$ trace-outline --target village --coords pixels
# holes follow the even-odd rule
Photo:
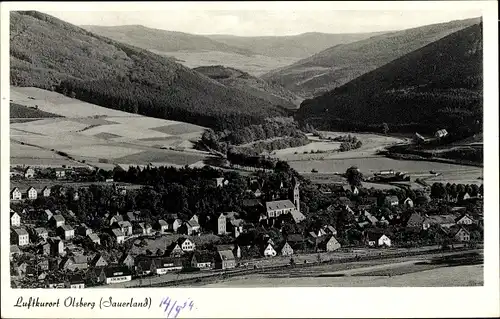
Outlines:
[[[11,251],[11,283],[17,287],[81,288],[127,282],[133,279],[175,273],[205,272],[262,267],[260,261],[267,260],[270,266],[278,256],[289,258],[289,265],[293,266],[300,255],[315,253],[321,260],[321,253],[342,253],[343,249],[361,247],[378,250],[394,247],[416,247],[439,244],[443,249],[458,244],[472,247],[483,241],[482,185],[449,185],[435,184],[422,190],[376,191],[363,188],[361,184],[320,186],[301,180],[288,171],[275,173],[283,179],[264,185],[266,171],[245,176],[221,174],[215,170],[209,172],[219,176],[205,179],[201,172],[191,172],[215,194],[229,192],[228,196],[241,198],[236,204],[242,211],[219,211],[209,215],[203,214],[203,208],[191,215],[171,213],[153,214],[146,209],[108,211],[101,217],[78,208],[78,213],[53,203],[64,201],[81,208],[84,200],[101,202],[105,197],[88,199],[87,190],[92,187],[110,191],[110,201],[126,200],[149,187],[102,177],[101,186],[94,186],[100,182],[70,184],[91,173],[68,168],[11,167],[11,183],[22,185],[13,187],[10,194]],[[114,177],[127,176],[127,172],[122,171]]]

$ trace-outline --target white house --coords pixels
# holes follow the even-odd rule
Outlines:
[[[25,246],[29,244],[29,235],[27,231],[25,229],[21,228],[14,228],[12,232],[11,233],[14,238],[15,244],[17,244],[19,246]]]
[[[474,220],[468,215],[466,214],[457,219],[456,224],[461,225],[470,225],[474,223]]]
[[[391,241],[389,237],[384,234],[380,234],[369,232],[367,235],[367,242],[369,246],[385,246],[390,247],[391,245]]]
[[[125,235],[123,233],[120,229],[116,228],[117,229],[112,229],[112,233],[116,240],[117,244],[119,244],[123,243],[125,239]]]
[[[178,242],[177,242],[181,249],[186,252],[193,251],[195,248],[195,243],[189,239],[187,238],[179,238]]]
[[[119,223],[118,221],[118,226],[119,226],[122,233],[127,236],[131,236],[133,233],[132,224],[128,221],[120,221]]]
[[[404,201],[404,205],[411,208],[412,207],[414,206],[413,200],[412,199],[408,197],[408,199],[407,197]]]
[[[38,194],[37,190],[33,187],[29,187],[27,191],[27,197],[28,199],[32,199],[32,200],[36,199]]]
[[[435,136],[436,138],[440,138],[445,137],[449,134],[448,133],[446,129],[441,129],[437,131],[436,130]]]
[[[19,214],[13,211],[12,210],[10,214],[11,216],[10,218],[11,222],[11,226],[18,227],[21,225],[21,219]]]
[[[266,257],[275,257],[277,253],[276,252],[276,251],[270,243],[263,249],[263,255]]]
[[[118,283],[123,282],[131,281],[132,275],[130,269],[127,267],[123,266],[121,267],[114,267],[106,268],[100,275],[100,281],[105,283],[106,284]]]
[[[69,225],[61,225],[61,226],[57,228],[57,233],[58,235],[66,240],[72,239],[74,236],[74,229]]]
[[[51,188],[47,186],[46,186],[42,189],[42,193],[43,197],[49,197],[51,193]]]
[[[33,178],[35,173],[34,169],[30,167],[28,167],[24,172],[24,177],[27,178]]]
[[[11,199],[14,200],[21,200],[22,196],[22,194],[18,187],[15,187],[11,192]]]

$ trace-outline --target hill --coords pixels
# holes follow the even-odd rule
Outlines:
[[[245,50],[250,50],[258,54],[266,56],[279,57],[286,56],[290,57],[303,58],[310,56],[325,49],[335,45],[349,43],[365,39],[384,32],[368,33],[357,33],[333,34],[314,32],[310,32],[292,36],[270,36],[248,37],[225,35],[208,35],[207,37],[222,43]]]
[[[464,135],[482,132],[482,22],[451,34],[441,39],[391,62],[319,97],[304,101],[296,115],[299,120],[309,122],[323,128],[332,128],[348,130],[381,130],[381,123],[387,123],[390,131],[432,133],[438,129],[445,128],[451,133]]]
[[[246,55],[250,55],[254,54],[251,50],[243,49],[237,47],[233,47],[224,43],[218,42],[205,36],[190,34],[181,32],[169,31],[145,27],[141,25],[107,26],[83,25],[82,28],[93,33],[112,39],[116,41],[126,43],[144,49],[165,52],[171,52],[187,50],[193,52],[213,51],[228,52]]]
[[[269,82],[278,84],[302,96],[310,98],[319,95],[342,85],[359,76],[375,69],[391,61],[455,32],[479,22],[479,18],[460,20],[431,25],[378,35],[360,41],[334,46],[305,59],[299,61],[289,66],[269,72],[261,77]]]
[[[248,94],[267,101],[274,105],[278,105],[288,109],[297,109],[303,99],[283,88],[278,85],[273,85],[263,80],[240,70],[219,65],[217,66],[204,66],[193,69],[229,87],[232,87],[242,91]]]
[[[48,15],[33,11],[19,12],[11,12],[10,23],[10,49],[11,81],[12,86],[35,87],[56,91],[83,101],[106,107],[153,117],[182,121],[219,129],[239,127],[262,122],[266,117],[282,115],[283,111],[266,101],[225,86],[201,74],[163,57],[145,50],[102,37]]]

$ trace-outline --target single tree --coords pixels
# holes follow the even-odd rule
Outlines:
[[[346,171],[345,175],[350,186],[361,186],[362,184],[363,179],[363,175],[360,171],[356,166],[352,166]]]

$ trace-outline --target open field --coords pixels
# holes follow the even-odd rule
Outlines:
[[[194,52],[180,51],[170,52],[166,52],[151,50],[153,52],[162,55],[174,57],[179,60],[178,62],[190,68],[212,65],[222,65],[239,69],[255,76],[259,76],[271,70],[289,65],[299,60],[299,58],[291,57],[273,57],[258,55],[244,55],[235,53],[212,51]]]
[[[203,160],[207,154],[193,150],[193,141],[198,140],[205,128],[187,123],[153,118],[113,110],[72,99],[57,93],[35,88],[11,87],[11,101],[21,107],[38,105],[38,110],[62,117],[36,119],[23,123],[11,123],[10,129],[11,137],[11,164],[36,165],[50,165],[58,166],[73,162],[67,158],[56,154],[57,151],[62,151],[75,159],[91,165],[105,161],[110,164],[131,163],[146,164],[153,161],[178,165],[190,165]]]

